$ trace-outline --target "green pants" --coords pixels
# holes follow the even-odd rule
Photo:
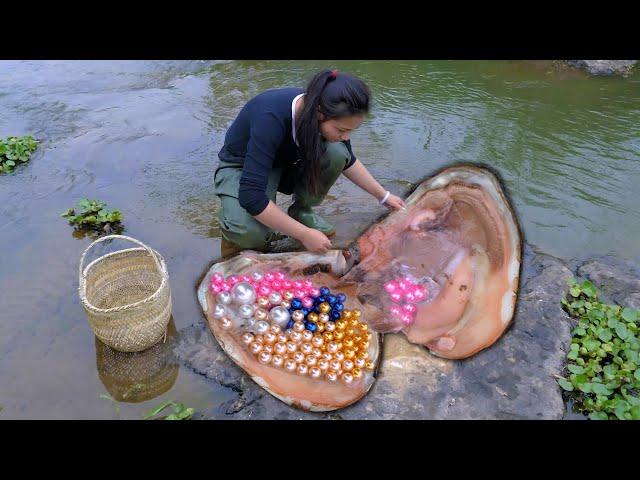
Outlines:
[[[221,206],[218,212],[218,218],[222,236],[226,240],[235,244],[244,249],[265,251],[275,235],[274,231],[251,216],[240,204],[238,198],[240,177],[242,173],[242,165],[221,161],[215,172],[214,179],[215,193],[220,198]],[[295,194],[295,203],[307,207],[319,205],[340,175],[350,159],[350,155],[345,145],[340,142],[326,144],[326,151],[321,160],[321,192],[317,195],[313,195],[306,189],[306,183],[303,179],[295,178],[295,171],[286,171],[281,168],[273,168],[269,175],[266,190],[266,194],[271,201],[275,202],[277,191]]]

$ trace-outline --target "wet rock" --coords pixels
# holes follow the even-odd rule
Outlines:
[[[640,306],[640,271],[635,265],[611,258],[603,257],[604,258],[590,259],[584,262],[577,270],[578,275],[593,282],[600,294],[601,300],[607,303],[616,303],[624,306],[638,309]]]
[[[636,63],[638,60],[569,60],[566,62],[573,66],[587,70],[591,75],[608,75],[619,74],[624,75],[628,73]]]
[[[565,411],[560,389],[553,376],[561,373],[570,339],[571,322],[560,306],[560,301],[567,289],[566,279],[573,274],[561,261],[544,255],[525,257],[524,269],[535,272],[522,287],[515,317],[511,327],[499,341],[491,347],[466,360],[452,361],[436,357],[423,348],[409,343],[400,334],[389,334],[384,337],[383,358],[376,382],[367,396],[352,406],[335,412],[310,413],[289,407],[260,388],[226,356],[204,324],[192,326],[182,332],[174,353],[186,366],[237,393],[237,397],[218,408],[227,418],[256,419],[561,419]]]

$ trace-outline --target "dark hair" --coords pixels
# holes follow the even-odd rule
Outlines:
[[[308,184],[308,188],[312,194],[317,195],[320,190],[320,160],[326,149],[320,131],[320,122],[317,113],[321,113],[328,119],[338,118],[368,113],[371,95],[370,91],[366,84],[355,76],[335,70],[323,70],[315,75],[308,84],[305,92],[303,109],[296,128],[296,137],[299,143],[302,159],[302,173]]]

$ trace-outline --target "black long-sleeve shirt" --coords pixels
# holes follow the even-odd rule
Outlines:
[[[255,217],[267,207],[269,200],[266,194],[269,173],[273,167],[293,168],[299,157],[298,148],[294,142],[292,126],[292,103],[295,97],[304,92],[299,88],[284,88],[265,91],[252,99],[245,105],[227,131],[224,144],[218,155],[221,161],[243,164],[243,171],[241,177],[238,197],[240,205]],[[344,141],[351,157],[344,168],[348,168],[357,160],[351,149],[350,141]]]

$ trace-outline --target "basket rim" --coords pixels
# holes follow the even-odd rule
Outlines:
[[[93,312],[100,313],[109,313],[116,312],[132,308],[149,302],[156,299],[168,284],[168,273],[164,259],[156,250],[150,248],[134,247],[108,253],[97,258],[88,264],[82,271],[79,281],[79,294],[82,305]],[[118,255],[128,252],[135,251],[148,252],[148,250],[152,250],[159,260],[161,267],[161,283],[155,292],[146,298],[134,303],[106,309],[97,307],[91,304],[86,297],[86,277],[90,269],[94,267],[97,263],[102,261],[111,256]]]

